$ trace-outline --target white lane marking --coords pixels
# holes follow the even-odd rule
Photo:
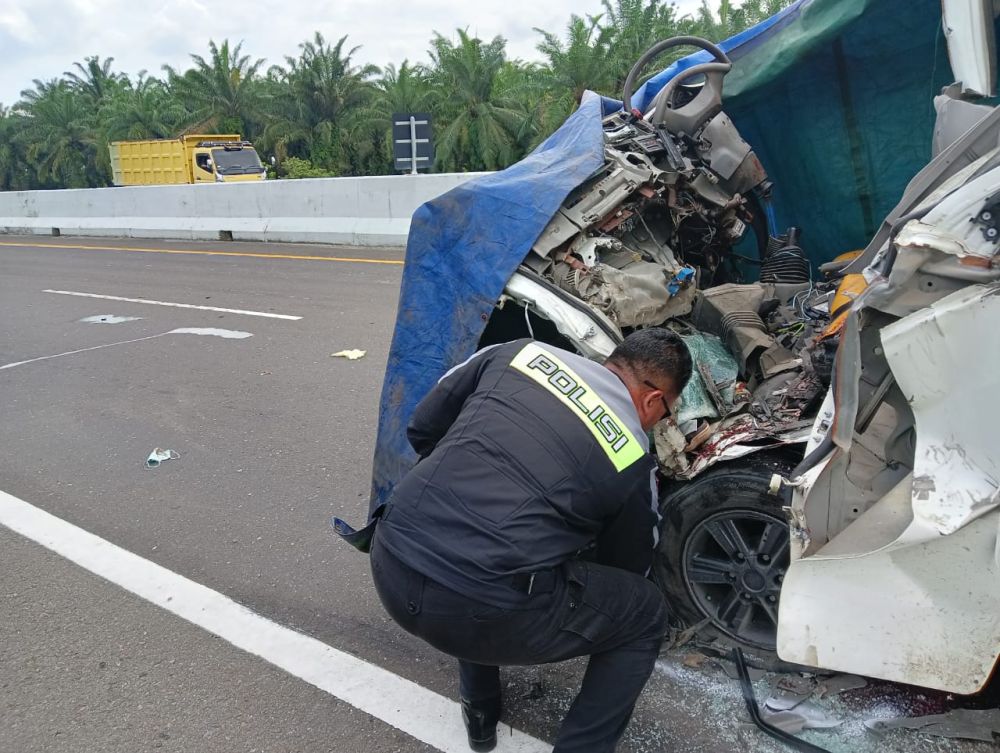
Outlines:
[[[221,337],[227,339],[245,339],[253,336],[252,333],[243,331],[214,328],[180,328],[169,331],[167,334],[190,334],[204,336],[212,336]]]
[[[230,339],[243,339],[254,336],[250,332],[212,328],[178,328],[167,332],[145,337],[110,343],[31,359],[19,362],[14,362],[0,366],[0,370],[7,369],[36,362],[89,351],[148,340],[172,334],[188,334],[214,336]]]
[[[124,302],[127,302],[219,312],[288,320],[302,320],[301,316],[288,315],[254,311],[224,308],[173,302],[168,302],[139,298],[132,298],[72,291],[46,289],[41,292]]]
[[[468,744],[457,703],[390,672],[260,616],[223,595],[126,550],[0,490],[0,523],[113,583],[309,683],[368,714],[445,753],[468,753]],[[503,753],[545,753],[552,747],[520,731],[500,728],[497,750]]]
[[[124,316],[105,314],[107,315],[97,315],[86,317],[80,320],[81,323],[98,323],[115,324],[133,321],[141,320],[141,317]]]
[[[164,336],[171,333],[167,332],[150,336],[129,340],[110,343],[41,357],[34,358],[28,360],[0,365],[0,370],[3,370],[19,366],[36,362],[89,351],[148,340]]]

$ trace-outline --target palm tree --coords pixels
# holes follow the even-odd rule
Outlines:
[[[795,0],[744,0],[739,10],[743,15],[745,26],[746,29],[776,14],[783,9],[791,4]]]
[[[379,172],[388,172],[392,170],[392,116],[397,113],[430,113],[437,110],[440,99],[439,92],[434,87],[424,66],[411,64],[405,59],[398,69],[393,63],[387,65],[379,79],[374,82],[372,95],[368,105],[358,113],[356,126],[351,135],[351,142],[359,143],[366,140],[374,145],[379,158],[372,167]]]
[[[273,120],[266,129],[264,141],[281,151],[298,157],[306,157],[315,165],[338,172],[350,172],[353,166],[364,160],[371,147],[362,143],[358,144],[359,150],[350,149],[351,134],[356,130],[359,115],[368,104],[375,90],[371,80],[380,70],[374,65],[355,66],[353,59],[359,48],[345,49],[346,35],[331,45],[317,31],[312,39],[301,44],[299,58],[286,57],[288,71],[276,66],[269,73],[269,80],[281,90],[281,95],[273,104]]]
[[[629,71],[639,57],[657,41],[678,34],[678,28],[674,5],[658,0],[602,0],[604,12],[600,26],[606,35],[609,53],[605,63],[606,70],[613,76],[613,89],[616,94],[620,92]],[[682,50],[675,50],[657,59],[652,65],[657,70],[666,66],[670,61],[686,53]]]
[[[96,133],[96,114],[90,100],[76,92],[64,81],[39,87],[37,92],[26,92],[25,100],[17,106],[30,118],[30,125],[25,136],[27,158],[36,166],[38,178],[42,183],[58,187],[93,187],[107,184],[109,175],[98,163],[97,149],[104,147]]]
[[[550,88],[567,92],[577,104],[580,100],[587,89],[610,95],[614,94],[614,77],[607,64],[609,49],[610,30],[599,27],[601,16],[589,16],[585,19],[573,13],[568,24],[565,43],[552,33],[538,28],[533,29],[543,37],[536,49],[546,57],[546,77]]]
[[[26,190],[34,187],[34,175],[25,153],[23,141],[26,131],[26,119],[21,115],[0,105],[0,190]]]
[[[506,167],[521,155],[517,134],[524,115],[512,96],[497,92],[497,81],[505,62],[505,40],[498,36],[487,44],[463,30],[458,30],[457,44],[437,33],[432,41],[432,79],[442,96],[438,119],[440,131],[437,141],[437,165],[446,170],[492,170]]]
[[[731,0],[719,0],[719,6],[713,11],[707,0],[703,0],[694,17],[687,17],[688,31],[713,41],[721,41],[741,32],[778,12],[790,4],[793,0],[745,0],[740,6],[735,6]]]
[[[535,136],[530,146],[534,146],[554,131],[573,111],[579,103],[585,91],[591,90],[615,97],[615,77],[608,63],[611,50],[611,31],[600,26],[601,15],[583,18],[573,13],[567,25],[565,41],[553,33],[537,28],[533,29],[543,37],[537,46],[538,51],[545,56],[546,62],[536,75],[543,92],[533,92],[534,102],[525,104],[536,115]]]
[[[378,110],[390,117],[393,112],[425,112],[433,108],[439,100],[439,93],[433,88],[428,71],[423,65],[411,65],[408,60],[404,60],[398,69],[391,63],[382,71],[382,75],[375,83],[375,93],[372,103],[373,109]]]
[[[90,98],[95,105],[99,106],[119,88],[128,79],[122,74],[111,73],[111,68],[114,58],[108,57],[102,63],[99,55],[84,58],[84,64],[77,62],[73,63],[79,73],[68,71],[64,73],[65,80],[71,88]]]
[[[571,91],[552,87],[550,83],[550,73],[543,65],[515,60],[505,62],[498,72],[494,86],[494,96],[500,101],[508,103],[508,107],[516,113],[513,132],[521,154],[528,152],[561,124],[576,106]]]
[[[20,91],[21,100],[15,104],[14,109],[24,111],[31,107],[35,103],[49,96],[56,90],[66,86],[65,82],[58,79],[51,79],[47,81],[36,79],[33,80],[33,88]]]
[[[109,98],[100,113],[104,132],[109,140],[123,140],[168,138],[176,135],[187,113],[182,105],[172,97],[163,82],[155,78],[147,77],[146,71],[140,71],[135,85],[129,82]]]
[[[181,74],[168,65],[162,66],[168,75],[169,85],[174,95],[186,104],[191,112],[190,125],[194,131],[212,130],[250,135],[253,124],[261,122],[261,99],[255,80],[263,59],[252,60],[248,55],[241,55],[242,41],[231,49],[227,39],[218,47],[213,40],[209,42],[209,60],[192,53],[194,67]]]

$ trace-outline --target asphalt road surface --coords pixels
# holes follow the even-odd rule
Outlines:
[[[328,522],[333,513],[361,522],[366,513],[379,392],[391,336],[402,266],[402,251],[321,246],[0,237],[0,490],[253,611],[264,620],[245,623],[249,642],[264,621],[291,629],[361,661],[341,666],[330,680],[343,694],[275,665],[270,647],[249,648],[236,637],[178,617],[169,599],[154,604],[0,525],[0,749],[17,753],[32,751],[420,751],[462,747],[461,740],[428,746],[429,737],[397,721],[418,717],[425,699],[458,698],[454,663],[397,628],[385,616],[373,591],[366,558],[333,538]],[[663,657],[636,711],[622,751],[783,751],[748,724],[736,682],[681,653]],[[506,670],[507,724],[529,735],[500,740],[502,749],[551,739],[581,679],[580,662]],[[989,744],[957,743],[904,732],[876,738],[860,720],[914,713],[915,698],[888,687],[856,707],[831,709],[845,721],[836,732],[809,732],[809,739],[834,751],[976,751],[993,749]],[[358,704],[359,686],[376,682],[375,698],[387,677],[415,682],[412,704]],[[180,456],[147,470],[143,463],[154,447],[173,450]],[[330,356],[347,348],[367,351],[358,361]],[[372,681],[364,668],[386,669]]]

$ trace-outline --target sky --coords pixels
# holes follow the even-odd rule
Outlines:
[[[318,31],[332,42],[347,34],[349,46],[361,46],[355,61],[380,65],[393,62],[426,60],[427,45],[435,30],[447,35],[462,27],[486,40],[500,34],[508,40],[508,56],[537,61],[535,26],[562,34],[571,14],[595,14],[601,10],[600,0],[410,0],[334,0],[250,0],[246,2],[222,2],[218,0],[0,0],[0,103],[10,106],[35,79],[54,79],[91,54],[114,58],[113,69],[133,75],[144,69],[161,77],[163,63],[182,69],[189,65],[191,52],[207,56],[208,40],[244,41],[243,52],[272,64],[283,64],[285,55],[297,55],[298,45]],[[700,5],[700,0],[674,0],[682,15]]]

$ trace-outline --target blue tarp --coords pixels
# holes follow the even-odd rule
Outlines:
[[[721,44],[735,63],[725,82],[724,108],[756,151],[774,183],[778,227],[794,224],[804,227],[803,244],[817,263],[842,251],[864,246],[878,223],[899,198],[907,181],[929,158],[933,116],[931,97],[951,78],[941,34],[939,0],[801,0],[775,16]],[[532,154],[507,170],[475,179],[422,206],[414,215],[408,242],[396,324],[382,392],[373,471],[372,504],[381,502],[416,459],[405,438],[405,428],[417,402],[446,370],[473,353],[502,288],[567,194],[604,163],[600,113],[609,101],[589,94],[576,113]],[[638,91],[633,104],[643,106],[677,71],[706,60],[707,53],[699,52],[676,62]]]
[[[423,205],[414,215],[409,235],[396,323],[382,391],[373,472],[373,503],[382,501],[416,458],[405,437],[405,428],[417,402],[447,369],[471,355],[503,288],[539,234],[570,192],[604,164],[600,98],[590,93],[565,124],[522,161],[501,172],[478,177]]]

